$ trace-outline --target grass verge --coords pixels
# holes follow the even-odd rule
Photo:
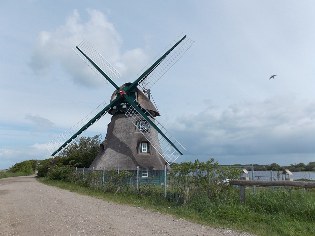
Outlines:
[[[27,174],[23,172],[17,172],[13,173],[15,172],[5,171],[0,171],[0,179],[5,178],[11,177],[24,176],[30,175],[31,174]]]
[[[214,227],[227,228],[244,231],[258,235],[289,235],[287,236],[296,235],[315,235],[315,216],[313,216],[315,205],[315,192],[313,191],[302,193],[302,195],[300,190],[296,195],[292,190],[289,194],[276,194],[271,193],[265,194],[248,195],[246,204],[241,204],[237,201],[226,202],[211,202],[206,198],[201,196],[192,200],[189,204],[183,205],[170,202],[160,196],[150,196],[133,193],[109,193],[71,183],[40,178],[39,181],[45,184],[57,187],[108,201],[139,207],[173,215],[178,218],[182,218],[194,222]]]

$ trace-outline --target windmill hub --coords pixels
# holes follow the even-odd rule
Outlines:
[[[115,99],[119,98],[115,105],[109,110],[110,115],[119,114],[125,114],[126,110],[130,107],[130,105],[126,99],[125,96],[126,95],[128,96],[138,104],[143,111],[148,111],[153,117],[160,116],[159,112],[150,100],[149,96],[136,87],[131,89],[129,89],[130,84],[132,83],[127,83],[123,85],[119,88],[120,89],[115,90],[111,97],[111,101],[112,103]]]
[[[120,90],[119,93],[122,97],[123,96],[127,94],[126,93],[124,90]]]

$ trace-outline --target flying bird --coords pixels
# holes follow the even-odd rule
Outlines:
[[[272,79],[276,78],[274,77],[276,76],[278,76],[274,74],[275,75],[270,76],[269,80]]]

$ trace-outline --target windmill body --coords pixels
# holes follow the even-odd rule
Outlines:
[[[123,100],[120,103],[110,109],[109,112],[112,116],[111,121],[108,125],[106,137],[104,141],[101,145],[101,149],[99,154],[92,163],[90,167],[97,170],[111,170],[115,169],[126,170],[136,170],[138,168],[149,170],[164,170],[166,162],[156,149],[161,149],[158,138],[158,132],[143,119],[139,119],[136,126],[132,123],[131,118],[125,115],[126,110],[129,108],[129,104]],[[150,113],[154,123],[154,117],[159,116],[159,113],[147,96],[140,90],[137,88],[129,95],[135,98],[135,99],[139,105]],[[111,101],[115,99],[120,90],[128,84],[125,84],[113,93]],[[145,132],[151,136],[150,143],[141,132]],[[154,149],[152,145],[153,141],[156,144]]]

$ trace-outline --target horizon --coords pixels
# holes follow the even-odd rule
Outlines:
[[[219,166],[229,166],[233,167],[236,166],[243,167],[248,166],[246,167],[259,166],[269,166],[273,164],[277,164],[281,167],[285,167],[297,165],[303,163],[304,165],[308,165],[309,164],[314,162],[312,162],[304,163],[305,162],[296,163],[292,163],[288,165],[281,165],[277,163],[274,162],[274,163],[264,164],[251,163],[243,164],[238,163],[230,164],[222,164],[218,163]],[[7,170],[8,170],[13,166],[16,164],[20,163],[19,161],[8,168],[4,169],[0,169],[0,171]],[[38,160],[40,159],[32,159],[28,160],[22,160],[25,161],[29,161],[31,160],[40,161],[44,159]],[[198,159],[194,160],[190,160],[187,162],[193,162],[198,160],[199,161]],[[182,163],[183,162],[179,162],[178,164]],[[56,158],[54,157],[49,157],[52,158]],[[216,162],[215,158],[214,161]],[[176,163],[178,162],[173,162]],[[88,168],[87,166],[86,168]]]

